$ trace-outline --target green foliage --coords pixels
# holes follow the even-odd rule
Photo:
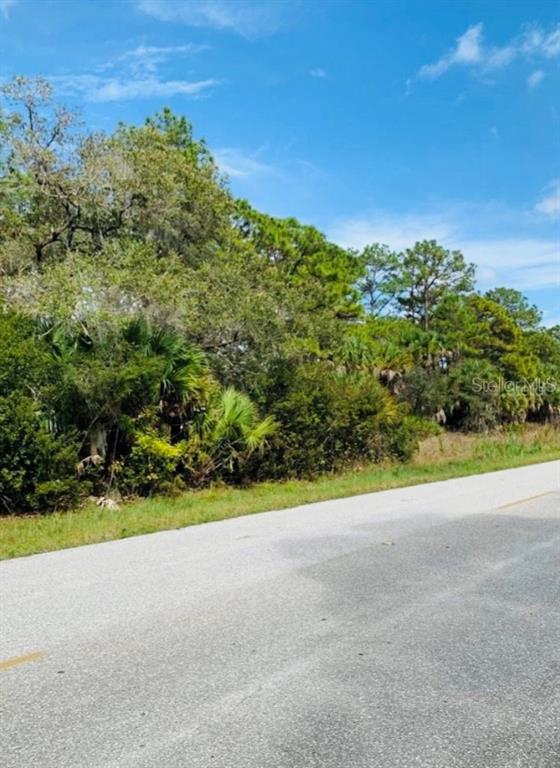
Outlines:
[[[384,436],[384,450],[389,458],[394,457],[401,461],[409,461],[414,455],[418,448],[421,439],[440,434],[440,429],[434,421],[413,415],[406,415],[400,421],[390,424]]]
[[[204,252],[222,241],[227,229],[233,202],[220,181],[216,167],[203,143],[193,140],[191,127],[184,118],[175,118],[168,109],[142,126],[120,126],[111,137],[98,133],[83,134],[73,113],[54,104],[52,88],[45,80],[19,77],[4,85],[1,92],[6,105],[7,129],[0,136],[0,159],[3,163],[2,201],[9,214],[0,220],[0,239],[3,261],[10,263],[18,253],[20,262],[9,266],[14,272],[55,259],[59,260],[72,250],[90,254],[97,252],[109,241],[122,238],[155,242],[161,256],[176,251],[186,261],[199,260]]]
[[[446,371],[438,367],[431,367],[415,366],[406,377],[401,395],[411,406],[413,412],[428,419],[444,409],[448,401],[449,377]]]
[[[47,411],[52,415],[55,402],[60,395],[62,367],[53,357],[45,340],[38,337],[36,324],[30,319],[14,313],[0,313],[0,397],[22,389],[42,403],[45,416]]]
[[[329,242],[324,235],[312,226],[302,225],[295,218],[277,219],[255,211],[245,201],[237,204],[236,226],[243,236],[251,242],[263,263],[274,265],[281,273],[285,283],[303,288],[308,299],[306,311],[315,312],[328,307],[336,316],[348,318],[357,316],[361,313],[355,282],[363,273],[362,260],[354,253]]]
[[[400,262],[398,278],[400,283],[400,289],[397,301],[407,317],[428,331],[434,314],[439,304],[450,294],[458,295],[471,291],[474,283],[474,265],[466,264],[462,254],[458,251],[450,252],[432,240],[415,243],[414,247],[406,250]]]
[[[179,477],[180,464],[184,454],[184,444],[180,443],[174,445],[164,438],[152,433],[137,433],[134,437],[134,441],[122,475],[122,485],[130,494],[139,495],[149,495],[154,492],[165,493],[186,487]]]
[[[76,471],[78,455],[76,442],[68,435],[61,437],[54,435],[43,426],[35,401],[22,393],[16,392],[0,398],[0,503],[4,512],[46,511],[74,506],[85,488],[79,486]]]
[[[538,327],[542,319],[542,314],[536,306],[530,304],[525,296],[515,289],[503,287],[499,287],[486,292],[485,296],[505,308],[511,317],[513,317],[517,323],[522,329],[527,330],[534,329]]]
[[[449,412],[452,425],[471,431],[486,431],[496,426],[499,421],[499,411],[500,395],[499,391],[500,373],[498,369],[485,360],[467,359],[454,366],[449,375]]]
[[[122,480],[128,491],[135,494],[146,495],[152,492],[168,492],[186,487],[186,483],[199,487],[214,479],[240,481],[247,463],[254,454],[262,454],[267,442],[276,430],[276,425],[272,418],[260,419],[254,403],[245,395],[231,388],[216,392],[210,398],[204,411],[196,416],[190,424],[183,439],[173,443],[169,435],[163,436],[152,431],[135,433],[132,448],[122,471]]]
[[[2,502],[7,510],[51,509],[72,504],[86,492],[146,495],[219,482],[242,484],[257,478],[313,475],[366,461],[410,460],[421,437],[441,423],[452,429],[481,430],[560,418],[560,333],[540,327],[540,313],[517,291],[501,287],[482,296],[473,292],[474,269],[458,251],[450,251],[430,239],[398,253],[374,242],[358,253],[331,242],[320,231],[293,218],[277,219],[233,198],[205,142],[197,138],[188,120],[165,109],[139,126],[120,125],[112,134],[85,132],[70,110],[55,104],[48,82],[20,77],[3,85],[0,128],[0,369]]]
[[[270,439],[277,431],[277,424],[271,416],[260,419],[255,405],[248,396],[230,387],[212,396],[203,418],[196,421],[186,447],[189,477],[194,484],[198,486],[207,482],[213,477],[218,477],[223,480],[240,481],[251,457],[262,454]]]
[[[392,252],[387,246],[374,243],[365,247],[360,255],[366,273],[357,285],[364,300],[367,312],[374,316],[386,313],[391,309],[402,287],[399,271],[401,260],[399,254]]]
[[[251,453],[261,448],[268,437],[274,433],[275,427],[274,421],[269,417],[259,422],[256,406],[248,397],[230,387],[221,392],[219,396],[210,406],[208,414],[203,425],[203,433],[211,445],[216,446],[218,452],[226,447],[227,463],[231,462],[233,456],[246,452]]]
[[[311,475],[319,471],[329,471],[359,461],[376,461],[393,456],[409,456],[414,423],[410,422],[405,426],[406,409],[397,404],[374,374],[362,373],[351,375],[343,374],[324,364],[309,364],[295,368],[285,367],[276,373],[274,389],[268,393],[268,408],[280,425],[260,470],[277,477],[286,474],[290,476]]]

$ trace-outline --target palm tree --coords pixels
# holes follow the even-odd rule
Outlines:
[[[268,439],[276,432],[278,425],[270,416],[260,420],[256,406],[247,395],[229,387],[216,394],[211,400],[208,409],[192,437],[192,445],[196,447],[202,460],[198,469],[202,479],[213,473],[235,476],[251,455],[264,449]]]
[[[205,356],[202,352],[190,346],[178,332],[171,328],[153,328],[142,316],[130,322],[124,329],[123,337],[132,347],[141,351],[149,358],[159,358],[163,364],[159,386],[159,398],[160,410],[167,418],[183,420],[193,415],[193,411],[206,402],[212,390],[212,382]]]

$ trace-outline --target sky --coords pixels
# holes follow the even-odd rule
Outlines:
[[[537,0],[319,0],[0,0],[0,80],[18,74],[47,76],[63,101],[78,107],[90,128],[109,131],[120,121],[139,123],[166,105],[193,122],[196,137],[205,137],[234,193],[274,216],[293,216],[324,231],[335,242],[354,248],[378,241],[400,250],[428,237],[461,252],[478,266],[478,286],[482,291],[502,284],[519,289],[543,310],[545,324],[560,323],[560,9],[556,2]]]

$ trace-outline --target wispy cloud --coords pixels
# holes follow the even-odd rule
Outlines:
[[[186,43],[172,46],[160,46],[141,44],[94,68],[92,72],[50,76],[50,80],[63,93],[80,96],[87,102],[110,102],[136,99],[159,98],[167,98],[175,96],[196,97],[200,96],[219,84],[219,80],[215,78],[203,78],[190,80],[164,78],[160,71],[168,60],[206,50],[207,46]]]
[[[252,153],[246,151],[239,148],[229,147],[223,147],[212,150],[213,155],[221,171],[233,179],[246,179],[258,177],[280,175],[280,171],[272,165],[266,162],[261,159],[262,150]]]
[[[281,27],[292,4],[289,0],[275,0],[271,2],[263,0],[137,0],[137,6],[140,11],[161,21],[173,22],[198,27],[207,27],[233,31],[243,36],[252,37],[274,33]]]
[[[211,149],[219,168],[228,178],[233,191],[237,196],[250,199],[251,203],[260,209],[281,217],[292,216],[299,209],[313,203],[326,182],[326,172],[307,159],[294,157],[292,149],[285,146],[273,147],[264,145],[256,149],[236,146],[223,146]]]
[[[133,71],[155,72],[158,68],[170,58],[175,58],[183,55],[194,54],[207,49],[208,46],[189,43],[188,44],[172,46],[162,46],[141,45],[127,51],[119,57],[118,61],[127,63]],[[114,66],[114,63],[106,66]]]
[[[472,220],[478,218],[470,208],[433,213],[414,213],[401,215],[378,211],[366,216],[344,219],[335,223],[328,233],[333,240],[343,246],[361,249],[367,244],[374,242],[383,243],[398,251],[411,247],[416,241],[433,238],[448,248],[461,250],[467,260],[478,265],[478,281],[481,288],[487,288],[502,284],[524,290],[549,288],[560,284],[560,270],[558,266],[558,244],[556,238],[529,235],[516,237],[494,235],[486,233],[476,236],[472,233]],[[480,210],[480,217],[491,216],[491,211]]]
[[[326,78],[327,74],[326,70],[322,68],[318,67],[310,70],[310,73],[311,77],[318,78]]]
[[[0,15],[7,19],[9,15],[10,10],[20,1],[18,0],[0,0]]]
[[[528,27],[501,47],[485,43],[483,23],[479,23],[470,27],[456,39],[455,45],[435,62],[421,67],[416,76],[421,79],[437,79],[454,67],[464,67],[477,69],[486,72],[505,68],[515,60],[539,57],[546,59],[554,58],[560,55],[560,23],[547,31],[539,26]]]
[[[536,87],[541,83],[545,76],[544,70],[536,70],[527,78],[527,82],[528,86],[532,89]]]
[[[538,201],[535,207],[536,212],[551,218],[560,218],[560,179],[554,179],[548,186],[542,199]]]
[[[533,237],[507,238],[459,238],[457,246],[463,252],[466,258],[479,266],[479,281],[485,288],[501,284],[524,290],[549,288],[555,286],[560,286],[560,271],[558,265],[558,245],[555,239]]]
[[[355,217],[339,220],[329,232],[332,239],[343,247],[360,249],[369,243],[376,242],[386,244],[396,250],[402,250],[413,245],[417,240],[434,239],[441,241],[449,241],[457,231],[456,225],[450,220],[434,214],[413,214],[397,215],[379,211],[367,216]]]
[[[197,96],[219,84],[219,80],[209,79],[196,81],[178,80],[162,80],[155,76],[125,79],[85,74],[78,75],[52,76],[51,80],[59,90],[65,93],[81,95],[86,101],[95,102],[109,102],[141,98],[168,97],[179,95],[186,96]]]

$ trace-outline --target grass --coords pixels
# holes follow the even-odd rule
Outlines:
[[[92,505],[70,512],[38,516],[8,516],[0,518],[0,559],[15,557],[165,530],[314,502],[410,485],[430,482],[542,462],[560,458],[560,431],[550,427],[532,427],[517,433],[500,433],[482,438],[471,435],[447,434],[425,440],[414,460],[408,464],[367,466],[338,474],[326,475],[312,481],[301,480],[259,483],[247,488],[218,487],[187,493],[175,498],[155,497],[126,503],[116,512]]]

